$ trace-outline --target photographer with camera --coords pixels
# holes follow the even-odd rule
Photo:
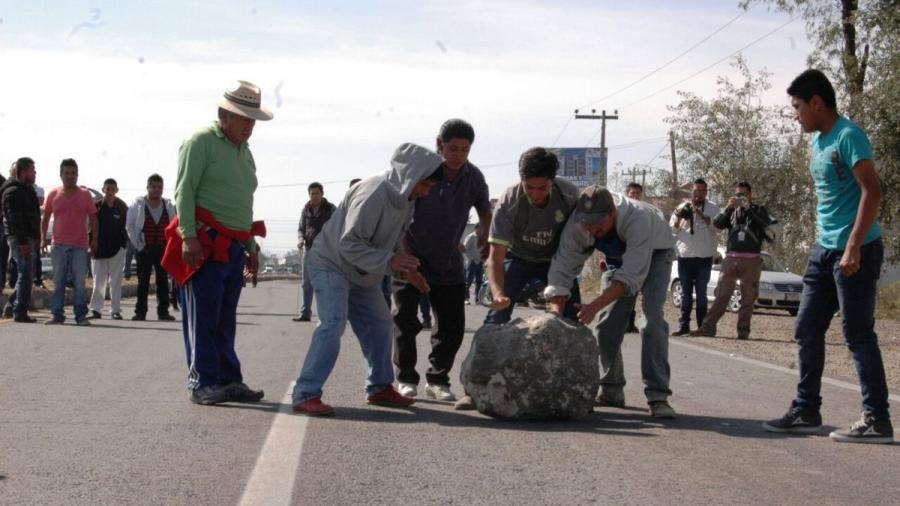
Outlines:
[[[689,334],[694,291],[696,291],[696,320],[698,328],[702,323],[708,309],[707,288],[711,274],[712,265],[718,242],[716,235],[718,230],[714,227],[713,219],[720,211],[716,205],[707,201],[708,187],[704,179],[698,178],[693,182],[692,199],[676,208],[669,223],[675,231],[678,260],[678,277],[682,289],[681,312],[678,331],[674,332],[672,336],[683,336]]]
[[[762,264],[761,251],[763,241],[771,241],[766,228],[774,222],[764,206],[752,202],[752,189],[748,182],[737,183],[735,194],[729,200],[726,209],[716,216],[712,223],[719,229],[728,229],[727,238],[726,257],[723,261],[714,304],[699,329],[689,335],[715,337],[717,323],[724,313],[737,283],[739,280],[741,297],[737,326],[737,339],[748,339],[750,334],[750,325],[755,301],[757,297]]]

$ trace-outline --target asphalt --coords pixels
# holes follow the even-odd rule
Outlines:
[[[357,341],[348,328],[334,373],[326,387],[325,400],[338,409],[334,418],[303,420],[302,456],[278,454],[300,448],[266,441],[272,427],[296,420],[281,403],[307,349],[314,324],[292,322],[297,298],[296,283],[270,282],[245,291],[240,305],[238,349],[247,383],[266,389],[266,401],[256,405],[197,406],[189,403],[180,322],[98,321],[91,327],[0,324],[0,504],[234,504],[261,499],[244,495],[247,483],[260,477],[256,461],[294,462],[293,483],[276,502],[299,504],[580,504],[754,503],[897,504],[900,492],[896,471],[900,445],[853,445],[830,442],[826,433],[858,418],[859,392],[825,384],[823,415],[826,426],[818,436],[786,437],[763,432],[760,422],[782,414],[792,396],[795,376],[674,343],[670,348],[676,421],[650,419],[639,383],[639,337],[627,336],[624,351],[627,379],[627,409],[599,409],[583,422],[500,422],[473,412],[454,412],[448,404],[422,400],[407,411],[366,406],[362,389],[365,369]],[[472,332],[483,318],[484,308],[469,306],[465,354]],[[419,340],[421,363],[427,355],[428,339],[424,331]]]

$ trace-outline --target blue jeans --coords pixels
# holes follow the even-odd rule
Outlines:
[[[50,308],[54,319],[65,319],[64,309],[67,274],[71,274],[71,279],[73,286],[73,299],[74,313],[76,321],[81,321],[86,317],[88,310],[86,301],[85,286],[88,258],[87,250],[73,246],[65,245],[52,245],[51,257],[53,268],[53,275],[54,291],[50,300]]]
[[[27,241],[31,248],[28,256],[22,256],[19,248],[20,244],[14,236],[7,236],[7,243],[12,257],[16,262],[18,271],[18,275],[14,293],[10,297],[8,304],[12,309],[14,317],[18,319],[27,316],[27,311],[31,296],[34,264],[34,258],[37,253],[34,240],[30,239]]]
[[[504,292],[511,300],[511,305],[499,311],[490,310],[484,320],[484,324],[501,324],[509,322],[516,303],[523,301],[526,295],[526,290],[531,284],[536,282],[540,284],[542,290],[546,285],[550,262],[531,262],[508,254],[504,262]],[[573,320],[577,320],[577,311],[573,305],[581,303],[580,292],[577,279],[574,279],[570,296],[563,311],[563,316]]]
[[[394,373],[391,359],[393,322],[380,285],[365,287],[350,283],[342,273],[310,265],[309,271],[318,304],[319,323],[314,331],[310,345],[292,394],[294,405],[314,397],[320,397],[324,385],[333,369],[339,354],[341,339],[348,321],[357,337],[367,364],[367,377],[365,388],[367,395],[373,395],[391,386],[394,380]]]
[[[852,355],[858,373],[863,399],[863,409],[882,419],[889,418],[888,391],[883,363],[874,326],[874,314],[876,299],[876,284],[880,274],[884,251],[881,238],[862,246],[859,271],[848,278],[840,273],[840,261],[844,251],[825,249],[818,243],[814,246],[803,278],[804,286],[795,329],[795,338],[799,346],[799,367],[800,377],[794,406],[820,408],[822,401],[820,394],[825,358],[825,334],[836,311],[840,310],[844,337]]]
[[[711,274],[712,262],[712,257],[703,258],[695,257],[684,257],[678,259],[678,272],[679,280],[682,290],[681,313],[679,321],[680,329],[689,329],[691,313],[694,300],[693,295],[696,290],[696,316],[697,328],[703,323],[708,307],[707,289]]]
[[[648,273],[640,290],[642,296],[642,309],[647,322],[645,327],[640,329],[642,342],[641,355],[641,369],[645,396],[649,402],[666,400],[672,393],[669,388],[670,370],[668,359],[668,349],[669,327],[664,315],[664,310],[674,254],[673,250],[657,250],[653,252]],[[601,373],[601,384],[603,391],[614,395],[622,390],[626,384],[621,351],[621,345],[637,298],[637,294],[619,298],[602,316],[595,330],[600,349]],[[604,276],[606,282],[612,271],[608,271]]]
[[[308,254],[309,250],[308,249],[304,251],[302,266],[302,278],[300,287],[302,298],[299,316],[307,318],[311,318],[311,308],[314,294],[313,287],[309,274],[308,265]]]

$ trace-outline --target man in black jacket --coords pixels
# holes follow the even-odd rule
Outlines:
[[[26,156],[16,161],[16,178],[9,178],[0,189],[2,197],[3,227],[3,235],[12,256],[16,260],[18,272],[16,289],[9,302],[12,308],[14,321],[22,323],[34,323],[36,320],[27,314],[33,279],[34,255],[38,254],[38,244],[40,236],[40,209],[37,197],[33,188],[36,173],[34,161]]]
[[[115,320],[121,320],[121,293],[125,255],[128,240],[126,226],[128,207],[126,203],[116,197],[118,190],[116,179],[109,178],[104,181],[103,188],[104,198],[96,204],[98,220],[98,248],[91,260],[94,282],[90,304],[91,314],[90,319],[101,319],[107,284],[110,286],[111,318]]]
[[[763,242],[769,240],[767,227],[774,223],[764,206],[752,202],[752,190],[749,182],[742,182],[737,185],[735,195],[729,199],[727,207],[714,218],[713,223],[716,228],[727,230],[726,256],[721,265],[721,273],[717,285],[715,302],[700,327],[689,335],[715,337],[717,323],[724,313],[739,279],[741,298],[737,326],[737,339],[748,339],[750,334],[750,326],[754,305],[758,294],[762,263],[761,252]]]
[[[3,287],[6,281],[6,272],[9,259],[9,250],[7,242],[5,238],[2,201],[2,189],[0,190],[0,296],[2,296]],[[7,180],[1,173],[0,176],[0,189],[4,185]],[[11,170],[15,171],[15,163],[13,163]],[[5,314],[3,314],[3,318],[10,317]]]
[[[302,251],[305,249],[302,262],[302,279],[301,284],[302,300],[299,315],[291,320],[299,322],[307,322],[311,320],[311,308],[314,291],[308,275],[307,264],[307,254],[313,246],[314,240],[321,230],[323,226],[331,217],[336,207],[325,199],[323,186],[317,182],[313,182],[308,187],[309,201],[304,207],[298,229],[298,250]]]

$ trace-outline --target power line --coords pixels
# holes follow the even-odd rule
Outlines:
[[[580,107],[581,108],[586,108],[599,103],[621,93],[642,82],[651,76],[675,62],[723,30],[752,9],[752,6],[748,6],[745,10],[743,10],[737,15],[690,47],[675,57],[634,81],[619,89],[607,95]]]
[[[660,149],[645,165],[649,166],[652,162],[656,160],[656,159],[663,151],[667,146],[668,148],[668,139],[661,147]]]
[[[797,19],[793,17],[786,22],[735,51],[718,60],[696,72],[676,82],[639,99],[620,107],[620,110],[644,101],[687,81],[723,62],[748,48],[769,37]]]

